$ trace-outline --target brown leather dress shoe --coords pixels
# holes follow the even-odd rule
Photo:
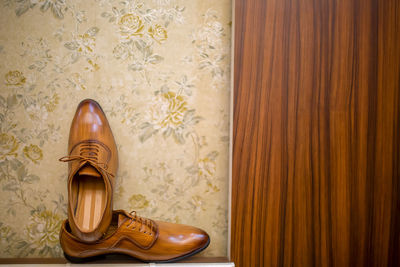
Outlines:
[[[110,225],[109,230],[103,238],[93,243],[88,243],[82,242],[73,235],[68,220],[64,221],[61,228],[60,237],[60,242],[66,257],[71,261],[75,262],[101,255],[110,254],[125,254],[146,262],[169,262],[179,260],[197,253],[201,251],[207,247],[210,241],[208,234],[202,230],[194,227],[178,224],[156,221],[137,216],[135,212],[127,213],[122,210],[113,211],[113,219]]]
[[[100,106],[96,101],[89,99],[85,99],[79,104],[71,125],[68,148],[69,155],[60,159],[60,161],[69,162],[68,191],[69,204],[68,213],[69,222],[71,233],[84,242],[93,242],[101,238],[107,230],[111,222],[113,206],[112,204],[113,190],[118,163],[117,149],[111,129],[105,115]]]

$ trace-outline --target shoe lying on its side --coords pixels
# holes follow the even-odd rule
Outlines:
[[[102,239],[92,243],[85,243],[76,238],[71,232],[70,224],[67,219],[62,225],[60,235],[60,242],[66,257],[71,261],[78,261],[101,255],[110,254],[125,254],[146,262],[169,262],[179,260],[197,253],[201,251],[207,247],[210,241],[208,234],[201,229],[185,225],[156,221],[137,216],[135,212],[127,213],[122,210],[117,210],[113,212],[112,221],[108,231]]]
[[[79,104],[72,122],[70,130],[68,149],[68,156],[61,158],[60,161],[69,162],[68,187],[68,215],[71,232],[79,239],[86,242],[93,242],[103,237],[108,228],[111,221],[113,208],[112,203],[114,181],[118,166],[118,159],[117,150],[113,135],[107,119],[100,106],[96,101],[89,99],[85,99]]]

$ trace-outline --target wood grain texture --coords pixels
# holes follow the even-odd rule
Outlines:
[[[231,257],[237,267],[256,266],[400,266],[400,15],[400,0],[235,0],[234,101]]]

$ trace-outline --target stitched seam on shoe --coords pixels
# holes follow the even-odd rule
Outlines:
[[[111,249],[116,248],[123,240],[127,240],[129,241],[138,247],[144,250],[147,250],[151,248],[155,243],[158,238],[158,232],[157,232],[152,242],[147,246],[143,246],[134,240],[127,236],[122,236],[109,248]]]

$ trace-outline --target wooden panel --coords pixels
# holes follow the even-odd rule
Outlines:
[[[400,110],[400,1],[392,0],[235,0],[234,107],[231,258],[239,267],[252,266],[400,266]]]

